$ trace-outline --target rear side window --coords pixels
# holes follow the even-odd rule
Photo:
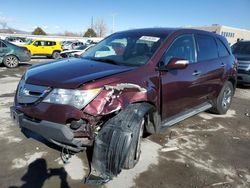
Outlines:
[[[47,46],[51,46],[51,45],[50,41],[46,41],[45,44]]]
[[[230,54],[228,50],[221,40],[217,39],[218,48],[219,52],[219,56],[222,57],[229,56]]]
[[[167,51],[164,56],[164,62],[168,62],[171,58],[179,58],[187,60],[191,61],[189,62],[191,63],[195,62],[195,52],[194,41],[192,35],[183,35],[175,40]]]
[[[55,42],[51,41],[46,41],[46,46],[54,46],[55,44]]]
[[[218,54],[217,47],[216,43],[213,37],[205,35],[196,35],[197,50],[198,54],[197,55],[198,61],[204,61],[213,59],[218,58]]]

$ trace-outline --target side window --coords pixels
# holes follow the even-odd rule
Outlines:
[[[219,56],[222,57],[224,57],[230,55],[229,51],[228,50],[220,39],[217,39],[218,48],[219,52]]]
[[[47,41],[45,42],[46,46],[53,46],[54,44],[55,43],[51,41]]]
[[[36,43],[35,41],[33,45],[37,46],[41,46],[41,41],[36,41]]]
[[[189,60],[191,64],[195,62],[195,48],[194,41],[192,35],[183,35],[175,40],[167,51],[164,55],[164,62],[168,62],[171,58],[179,58],[187,60]]]
[[[217,46],[214,38],[210,36],[204,35],[196,35],[197,49],[198,54],[197,55],[198,61],[204,61],[213,59],[218,58],[218,55]]]
[[[40,43],[41,46],[46,46],[46,41],[41,41],[41,45]]]

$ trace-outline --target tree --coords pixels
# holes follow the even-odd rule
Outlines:
[[[90,28],[85,32],[83,37],[97,37],[97,35],[95,31],[91,28]]]
[[[31,33],[34,35],[47,35],[45,31],[44,31],[39,27],[38,27]]]
[[[104,20],[105,19],[100,18],[99,17],[95,23],[95,27],[94,25],[95,29],[96,32],[98,37],[105,37],[106,33],[107,35],[108,28]]]

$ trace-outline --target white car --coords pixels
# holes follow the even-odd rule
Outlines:
[[[94,44],[87,46],[83,45],[75,49],[70,50],[66,50],[62,52],[60,53],[62,54],[60,54],[62,58],[66,58],[70,57],[79,56],[83,54],[85,52],[90,48],[94,46]]]
[[[65,50],[72,50],[84,45],[83,42],[77,41],[70,41],[66,42],[66,43],[62,45],[62,49]]]

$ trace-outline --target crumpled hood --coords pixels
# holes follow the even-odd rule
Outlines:
[[[87,82],[105,77],[134,69],[134,67],[122,66],[99,62],[89,60],[81,58],[72,58],[70,59],[62,60],[46,63],[35,65],[28,69],[25,76],[26,83],[37,85],[53,87],[60,88],[76,88],[83,84]]]

